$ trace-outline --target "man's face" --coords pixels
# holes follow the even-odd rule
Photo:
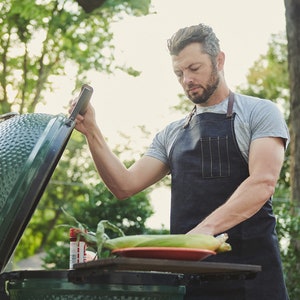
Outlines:
[[[217,88],[219,84],[220,79],[217,67],[215,63],[213,64],[210,55],[202,53],[202,47],[200,43],[192,43],[187,46],[177,55],[172,56],[173,68],[176,75],[186,94],[190,100],[196,104],[205,104]]]

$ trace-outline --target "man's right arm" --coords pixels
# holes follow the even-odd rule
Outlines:
[[[119,199],[124,199],[143,190],[161,179],[168,174],[169,170],[166,164],[155,158],[148,156],[144,156],[127,169],[114,153],[109,148],[95,120],[95,112],[91,105],[89,105],[84,116],[78,116],[77,121],[76,129],[83,133],[86,137],[94,162],[99,174],[104,182],[113,194]]]

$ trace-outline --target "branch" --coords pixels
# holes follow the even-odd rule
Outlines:
[[[8,103],[7,86],[7,82],[6,78],[8,77],[7,64],[7,57],[8,49],[10,44],[11,36],[11,27],[9,27],[9,29],[7,33],[8,37],[7,41],[5,42],[1,37],[1,46],[3,50],[3,54],[1,55],[2,69],[2,73],[0,77],[0,83],[3,90],[3,99],[0,100],[2,103],[2,113],[6,112],[10,110],[10,106]],[[4,110],[9,109],[6,111]]]
[[[28,73],[28,66],[27,68],[28,60],[28,51],[27,42],[24,42],[25,51],[23,61],[23,83],[21,93],[21,101],[20,110],[20,114],[22,114],[25,106],[26,94],[27,87],[28,83],[27,77]]]

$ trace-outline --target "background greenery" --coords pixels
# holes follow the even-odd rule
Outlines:
[[[150,13],[150,0],[133,0],[129,1],[107,0],[103,5],[88,13],[81,9],[76,1],[58,1],[52,0],[35,2],[28,0],[21,1],[11,0],[3,0],[0,4],[0,56],[1,60],[0,85],[0,114],[12,111],[21,113],[34,112],[37,104],[44,99],[44,94],[52,89],[51,83],[54,76],[65,74],[65,64],[70,62],[78,68],[74,89],[79,87],[80,83],[84,81],[87,71],[93,69],[99,72],[113,73],[117,69],[121,69],[133,76],[139,76],[138,72],[127,66],[117,66],[114,61],[112,38],[110,24],[121,19],[124,13],[137,16]],[[60,208],[63,208],[93,231],[100,220],[106,219],[120,227],[127,234],[142,234],[154,231],[146,226],[146,221],[153,213],[149,198],[150,188],[124,201],[118,201],[106,188],[99,178],[89,154],[84,138],[77,132],[73,132],[72,137],[46,189],[31,221],[22,238],[14,256],[15,262],[41,252],[47,252],[44,268],[68,268],[69,244],[68,230],[63,224],[72,224]],[[290,94],[288,68],[287,40],[285,34],[279,33],[273,37],[266,54],[261,55],[249,70],[246,84],[237,88],[241,93],[271,99],[280,105],[284,112],[286,120],[290,125]],[[291,299],[300,299],[300,272],[298,266],[300,259],[299,246],[300,210],[290,198],[290,150],[288,149],[274,198],[274,209],[278,222],[277,229],[280,241],[282,258],[286,280]],[[178,95],[178,104],[174,108],[185,114],[192,108],[183,95]],[[31,45],[39,36],[43,36],[39,51],[33,54],[29,50]],[[118,154],[131,151],[129,144],[119,145],[114,151]],[[14,99],[9,98],[8,87],[19,92]],[[123,161],[128,167],[134,161]],[[169,185],[168,177],[162,184]],[[163,227],[159,232],[167,232]]]

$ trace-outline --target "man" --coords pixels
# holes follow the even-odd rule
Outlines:
[[[219,254],[208,259],[213,261],[261,265],[263,270],[252,280],[203,283],[198,291],[188,290],[189,299],[209,299],[284,300],[288,298],[283,278],[277,238],[275,231],[275,220],[272,210],[271,200],[284,159],[284,153],[289,137],[287,127],[281,114],[274,103],[270,101],[232,93],[225,82],[224,73],[225,54],[220,50],[219,41],[210,27],[202,24],[181,29],[172,36],[168,43],[174,71],[188,98],[194,103],[195,107],[189,117],[173,123],[157,134],[145,155],[128,170],[109,149],[96,123],[94,110],[90,105],[84,117],[78,116],[76,128],[86,136],[95,163],[101,177],[108,187],[117,198],[124,199],[146,188],[170,173],[172,177],[171,221],[171,233],[201,233],[216,235],[224,232],[228,233],[232,251],[224,254]]]

